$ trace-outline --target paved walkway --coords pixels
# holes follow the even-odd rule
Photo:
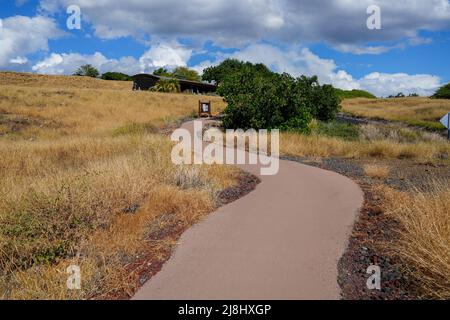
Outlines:
[[[335,173],[289,161],[280,160],[280,172],[274,176],[260,176],[259,165],[241,165],[242,169],[260,177],[261,183],[255,190],[246,196],[217,210],[206,219],[184,233],[174,254],[158,273],[137,292],[134,299],[339,299],[340,291],[337,281],[337,263],[345,249],[354,219],[363,201],[363,194],[357,184],[347,178]],[[192,129],[192,123],[186,123],[183,127]]]

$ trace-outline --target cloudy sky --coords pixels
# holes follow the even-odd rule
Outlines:
[[[263,62],[275,71],[301,75],[318,75],[321,81],[345,89],[366,89],[381,97],[399,92],[429,95],[439,86],[450,81],[450,0],[202,0],[16,0],[0,0],[0,69],[51,74],[72,74],[78,66],[89,62],[102,72],[116,71],[132,74],[152,71],[159,67],[189,66],[201,72],[204,67],[216,64],[229,57],[255,62]],[[374,4],[381,9],[381,29],[367,28],[368,8]],[[70,5],[79,6],[81,14],[81,29],[68,28],[67,21],[71,15],[66,12]]]

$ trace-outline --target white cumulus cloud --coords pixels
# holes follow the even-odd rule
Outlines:
[[[378,96],[383,96],[394,95],[400,92],[406,94],[415,93],[426,96],[433,94],[437,88],[441,85],[441,79],[437,76],[425,74],[415,75],[411,75],[404,73],[399,73],[393,74],[374,72],[367,75],[359,79],[356,79],[346,71],[338,67],[334,61],[330,59],[324,59],[315,54],[307,48],[292,47],[287,49],[283,49],[267,44],[254,44],[232,54],[224,55],[219,55],[219,59],[213,62],[209,61],[205,61],[194,67],[199,72],[208,66],[215,65],[227,58],[234,58],[255,63],[263,63],[276,72],[286,72],[295,76],[306,75],[308,76],[317,75],[321,83],[331,84],[336,87],[347,90],[358,89],[364,89]]]
[[[27,63],[28,61],[29,60],[25,57],[17,56],[16,58],[10,59],[9,63],[14,64],[23,65]]]
[[[441,79],[436,76],[426,74],[410,75],[403,73],[390,74],[375,72],[365,76],[358,81],[363,89],[367,90],[378,96],[383,96],[394,95],[401,92],[407,95],[407,94],[416,93],[420,95],[427,96],[432,95],[441,85]]]
[[[143,35],[154,36],[172,39],[188,37],[203,41],[210,40],[227,47],[241,47],[262,40],[277,40],[285,43],[314,42],[326,42],[336,48],[360,54],[378,54],[402,45],[413,45],[421,30],[444,30],[450,27],[450,5],[448,0],[405,0],[401,1],[383,0],[278,0],[196,0],[192,1],[170,0],[137,0],[127,1],[125,6],[123,0],[103,0],[99,1],[77,0],[40,0],[41,8],[50,14],[55,13],[71,4],[79,5],[86,20],[91,23],[98,37],[107,39],[128,36],[139,38]],[[366,25],[368,5],[378,4],[381,9],[381,30],[369,30]],[[369,46],[370,42],[389,41],[389,46]]]
[[[219,59],[213,63],[209,61],[205,61],[194,67],[199,72],[208,66],[215,65],[227,58],[233,58],[254,63],[263,63],[275,72],[281,73],[285,72],[295,76],[306,75],[311,76],[316,74],[322,83],[328,83],[344,89],[355,89],[359,88],[359,83],[349,74],[345,70],[339,69],[333,60],[321,58],[309,50],[310,49],[295,46],[287,49],[283,49],[267,44],[252,44],[232,54],[223,55],[218,53]]]
[[[2,20],[0,36],[0,67],[6,67],[12,64],[25,64],[26,55],[39,51],[48,51],[48,39],[55,39],[63,35],[63,32],[58,29],[54,20],[47,17],[39,16],[34,17],[18,16],[13,16]]]
[[[73,74],[81,65],[90,64],[97,68],[100,73],[111,71],[122,72],[128,74],[134,74],[139,72],[139,63],[134,57],[123,57],[119,59],[108,59],[102,53],[97,52],[91,55],[84,55],[76,53],[63,53],[61,54],[53,53],[45,59],[35,64],[31,69],[35,72],[45,74]]]
[[[164,67],[171,68],[179,66],[186,66],[192,54],[192,50],[177,44],[159,44],[154,46],[140,57],[139,62],[141,72],[151,71],[157,68]]]
[[[146,52],[138,59],[130,56],[117,59],[106,58],[102,53],[98,52],[93,54],[65,53],[53,53],[46,58],[34,64],[32,68],[34,72],[46,74],[73,74],[79,66],[86,64],[90,64],[98,69],[101,74],[109,71],[120,72],[131,75],[143,72],[151,72],[160,67],[173,68],[179,66],[187,66],[187,63],[191,56],[192,50],[185,48],[178,44],[160,44],[154,46]]]

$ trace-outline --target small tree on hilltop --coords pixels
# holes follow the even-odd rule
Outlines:
[[[153,75],[169,77],[171,76],[170,72],[165,68],[161,67],[162,68],[159,68],[153,71]]]
[[[437,91],[432,97],[438,99],[450,99],[450,83],[448,84],[443,86],[439,89]]]
[[[103,74],[102,74],[101,78],[104,80],[108,80],[123,81],[130,81],[133,79],[128,75],[123,73],[117,72],[107,72]]]
[[[194,81],[201,81],[201,78],[197,71],[190,69],[186,67],[176,67],[171,74],[172,77],[179,79]]]
[[[263,64],[252,64],[249,62],[245,62],[235,59],[227,59],[223,61],[223,62],[216,66],[209,67],[203,70],[202,78],[204,81],[215,82],[219,85],[223,82],[228,75],[243,71],[245,67],[253,69],[256,72],[262,74],[268,74],[272,72]]]
[[[99,72],[96,68],[89,64],[85,64],[87,65],[83,65],[77,69],[74,75],[79,76],[85,76],[89,77],[96,78],[99,76]]]

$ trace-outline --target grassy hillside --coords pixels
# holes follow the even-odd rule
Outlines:
[[[217,192],[235,184],[237,170],[227,166],[197,166],[175,167],[170,160],[171,143],[167,137],[158,133],[163,126],[196,113],[199,97],[191,95],[132,92],[127,83],[72,77],[57,77],[2,73],[0,88],[0,214],[0,298],[52,299],[106,297],[127,293],[132,294],[136,287],[138,270],[133,269],[131,264],[144,250],[156,265],[168,258],[179,233],[215,209]],[[69,291],[66,287],[66,267],[72,264],[80,265],[82,272],[82,290]],[[207,97],[216,109],[224,105],[220,98]],[[142,239],[149,237],[154,240],[149,242]]]
[[[136,127],[150,125],[156,129],[168,123],[180,118],[194,115],[198,109],[198,101],[201,97],[192,95],[145,92],[125,90],[83,89],[65,88],[61,89],[15,86],[1,86],[0,97],[0,134],[9,139],[16,139],[20,137],[26,139],[59,139],[71,135],[105,136],[125,126]],[[215,97],[202,97],[212,101],[213,111],[217,112],[225,106],[221,98]]]
[[[40,87],[70,89],[100,89],[123,90],[132,90],[132,83],[120,81],[109,81],[87,77],[71,76],[51,76],[27,73],[5,72],[0,72],[0,86],[11,85],[15,85],[25,87]]]
[[[343,101],[342,106],[344,112],[361,117],[394,121],[399,121],[410,125],[419,126],[432,130],[442,130],[445,128],[439,123],[439,119],[450,111],[450,100],[443,100],[420,97],[412,98],[378,99],[351,99]]]
[[[335,89],[336,93],[342,100],[346,99],[363,98],[372,99],[376,99],[376,96],[366,91],[362,90],[358,90],[354,89],[355,90],[349,90]]]

